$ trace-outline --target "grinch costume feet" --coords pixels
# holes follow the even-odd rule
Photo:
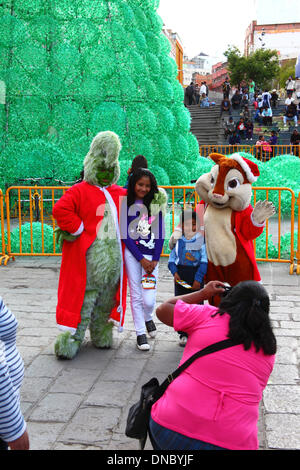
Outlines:
[[[73,359],[79,350],[80,348],[81,342],[73,337],[70,332],[65,332],[58,336],[56,340],[54,348],[55,354],[59,359]]]
[[[96,320],[98,321],[93,321],[90,325],[89,329],[90,329],[91,340],[93,345],[97,348],[104,349],[108,349],[112,347],[113,341],[113,335],[112,331],[114,326],[112,322],[108,322],[104,325],[99,325],[101,322],[101,317]],[[101,326],[101,328],[98,327]]]

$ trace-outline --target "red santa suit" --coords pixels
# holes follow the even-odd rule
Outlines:
[[[77,239],[71,242],[65,240],[63,244],[61,266],[58,290],[58,301],[56,311],[57,324],[75,331],[81,320],[80,314],[84,298],[86,286],[86,252],[95,240],[103,219],[104,211],[103,209],[107,199],[110,204],[115,219],[117,234],[119,228],[118,223],[122,198],[127,194],[127,190],[114,184],[104,189],[84,181],[71,187],[55,204],[53,210],[53,216],[62,230],[73,234],[80,235]],[[119,287],[117,292],[115,305],[109,317],[118,322],[121,330],[124,323],[124,316],[126,308],[126,292],[127,280],[123,262],[124,247],[119,237],[122,262]],[[112,200],[115,207],[112,207]]]
[[[250,204],[247,208],[241,211],[232,211],[231,216],[231,230],[235,238],[236,254],[234,262],[228,266],[216,265],[209,260],[207,269],[206,282],[213,280],[219,280],[228,283],[233,286],[242,281],[249,280],[261,281],[261,277],[256,263],[253,240],[262,234],[265,224],[257,225],[253,223],[251,215],[253,211],[253,208]],[[207,206],[204,201],[201,201],[196,210],[202,221],[202,225],[204,225],[203,219],[205,210]]]

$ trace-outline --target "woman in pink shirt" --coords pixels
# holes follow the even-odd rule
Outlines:
[[[273,368],[276,349],[276,340],[271,328],[269,316],[269,296],[263,285],[255,281],[244,281],[235,286],[221,301],[219,307],[214,307],[208,304],[198,305],[202,301],[224,292],[224,284],[218,281],[211,281],[203,290],[179,297],[175,297],[159,306],[156,312],[159,319],[164,323],[188,334],[188,339],[183,355],[181,363],[206,346],[228,338],[232,339],[237,345],[197,359],[169,385],[165,393],[152,407],[150,422],[150,432],[154,450],[190,450],[211,449],[254,450],[258,449],[257,427],[259,412],[259,403]]]

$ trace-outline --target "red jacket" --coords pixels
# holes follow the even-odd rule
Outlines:
[[[237,240],[237,249],[239,245],[243,248],[237,251],[236,261],[231,265],[227,267],[215,266],[209,261],[208,266],[208,270],[206,278],[206,282],[213,280],[227,281],[232,286],[243,280],[251,280],[260,281],[261,277],[257,265],[254,251],[253,240],[262,234],[264,226],[257,226],[253,224],[251,217],[254,208],[250,204],[247,208],[241,211],[232,211],[232,229]],[[196,210],[200,219],[200,224],[203,225],[203,217],[205,209],[207,205],[203,200],[197,206]],[[246,263],[246,258],[249,260]]]
[[[63,245],[61,266],[58,290],[58,300],[56,312],[56,316],[57,324],[67,327],[71,329],[76,329],[81,320],[80,314],[84,298],[86,285],[86,254],[87,250],[95,240],[98,230],[103,218],[103,211],[99,210],[100,206],[105,204],[106,198],[100,187],[94,186],[84,181],[71,187],[57,202],[54,206],[53,211],[53,216],[56,220],[58,225],[61,229],[70,233],[76,233],[83,222],[84,229],[80,236],[73,242],[64,241]],[[116,304],[110,315],[112,319],[121,322],[121,326],[123,326],[126,307],[126,298],[127,280],[124,268],[123,270],[122,301],[123,314],[121,319],[119,304],[121,291],[120,286],[116,297]],[[126,195],[127,191],[116,185],[112,185],[106,188],[113,200],[116,206],[118,217],[119,218],[121,202],[122,198]],[[124,255],[124,246],[122,243],[122,250]]]

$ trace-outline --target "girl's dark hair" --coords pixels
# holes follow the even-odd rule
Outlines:
[[[156,179],[154,175],[147,169],[143,168],[139,168],[133,173],[129,179],[128,185],[127,196],[127,206],[129,207],[135,203],[136,196],[135,193],[135,188],[136,182],[144,176],[150,178],[151,187],[150,192],[143,198],[143,203],[147,208],[149,216],[151,215],[150,210],[150,205],[153,199],[155,193],[159,192]]]
[[[221,315],[225,313],[230,314],[229,329],[228,337],[235,342],[244,344],[244,350],[249,350],[253,342],[257,352],[261,349],[267,355],[272,355],[276,353],[276,340],[273,333],[269,317],[269,311],[270,303],[268,294],[265,288],[259,283],[255,281],[243,281],[236,285],[232,289],[226,296],[222,298],[219,306],[219,310],[215,313]]]
[[[135,172],[140,168],[148,168],[148,163],[146,157],[145,157],[142,155],[137,155],[132,162],[130,175],[131,174]]]

